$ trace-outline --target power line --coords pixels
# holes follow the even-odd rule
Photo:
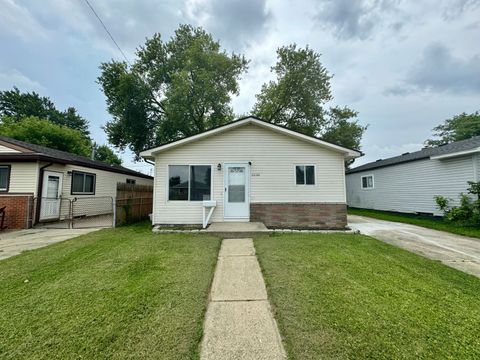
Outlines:
[[[85,2],[99,21],[103,27],[104,29],[111,39],[126,61],[129,65],[131,65],[130,61],[128,59],[125,54],[120,47],[108,29],[105,24],[99,16],[93,7],[88,0],[84,0]]]

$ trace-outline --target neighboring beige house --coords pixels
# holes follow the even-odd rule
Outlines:
[[[144,159],[155,160],[154,197],[152,225],[189,224],[206,224],[210,222],[239,221],[263,222],[269,227],[336,229],[345,228],[346,222],[345,160],[360,156],[361,152],[340,146],[278,126],[254,117],[246,117],[193,136],[159,146],[141,153]]]
[[[32,223],[58,220],[60,216],[62,199],[71,198],[83,199],[88,198],[115,198],[117,189],[117,183],[129,183],[143,185],[153,185],[153,178],[147,175],[139,173],[121,166],[114,166],[77,155],[0,136],[0,209],[6,207],[7,224],[8,228],[22,228],[30,226]],[[103,203],[98,202],[92,202],[92,206],[98,206]],[[106,207],[108,202],[105,200]]]

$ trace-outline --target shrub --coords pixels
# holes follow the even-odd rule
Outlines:
[[[469,195],[462,193],[460,195],[460,206],[450,206],[451,200],[441,196],[435,196],[434,198],[438,208],[444,213],[444,218],[448,221],[456,223],[463,226],[480,226],[480,182],[473,182],[469,181],[468,191]],[[471,195],[477,196],[477,200],[473,200]]]

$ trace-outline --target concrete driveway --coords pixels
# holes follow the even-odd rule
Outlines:
[[[32,229],[6,232],[4,233],[0,233],[0,260],[16,255],[20,254],[21,252],[47,246],[51,244],[63,241],[98,230],[97,228],[79,229],[53,229],[40,228],[36,229]]]
[[[480,277],[480,239],[466,237],[407,224],[394,222],[384,221],[366,217],[353,215],[348,215],[348,221],[349,225],[353,230],[357,230],[364,234],[424,256],[431,259],[438,260],[447,265],[470,274]]]

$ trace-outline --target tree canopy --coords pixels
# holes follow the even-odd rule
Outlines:
[[[74,107],[70,107],[66,110],[62,111],[57,109],[52,101],[47,97],[42,97],[35,92],[22,92],[14,86],[13,90],[0,91],[0,117],[8,116],[19,122],[22,118],[32,116],[47,120],[55,124],[65,126],[80,131],[85,137],[89,137],[88,121],[79,115]]]
[[[120,165],[122,164],[122,160],[106,145],[101,145],[97,146],[97,144],[94,144],[95,149],[94,158],[96,160],[104,162],[113,165]]]
[[[346,107],[327,107],[328,103],[333,100],[330,82],[332,77],[321,63],[319,54],[307,47],[303,49],[293,45],[280,47],[277,51],[277,64],[270,69],[276,74],[276,79],[263,85],[257,99],[252,112],[263,119],[312,136],[320,136],[326,140],[344,146],[359,149],[362,136],[367,127],[360,125],[356,119],[358,113]]]
[[[19,120],[14,117],[7,116],[2,118],[0,125],[0,135],[9,137],[26,142],[85,156],[90,156],[91,152],[91,143],[80,131],[56,124],[48,120],[32,116],[26,117]]]
[[[58,110],[50,99],[33,92],[22,92],[14,86],[13,90],[0,91],[0,135],[14,138],[23,141],[84,156],[90,157],[94,144],[89,136],[88,121],[79,115],[75,107],[70,107],[63,111]],[[106,145],[97,146],[94,159],[119,166],[122,160]]]
[[[462,113],[444,121],[445,122],[432,129],[434,138],[426,140],[425,144],[428,146],[436,146],[466,139],[476,136],[480,136],[480,112],[478,111],[471,114]]]
[[[182,24],[168,42],[163,41],[160,34],[156,34],[137,50],[136,59],[131,67],[123,62],[112,61],[101,64],[101,74],[98,80],[107,99],[108,110],[114,118],[104,126],[109,142],[121,149],[128,147],[136,154],[145,149],[162,143],[198,133],[215,126],[223,124],[233,119],[233,111],[230,105],[231,96],[238,93],[238,80],[247,67],[247,62],[244,57],[234,53],[228,54],[221,49],[219,42],[213,40],[212,36],[200,28]]]

